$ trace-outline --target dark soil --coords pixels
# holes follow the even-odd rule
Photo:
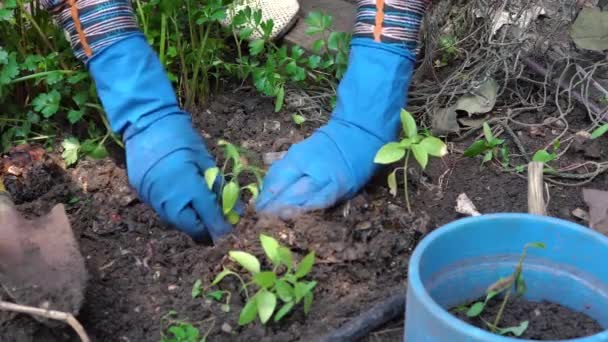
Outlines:
[[[82,160],[73,168],[61,168],[57,155],[52,153],[26,167],[20,176],[7,175],[7,186],[23,215],[34,217],[48,213],[56,203],[65,203],[89,276],[84,305],[78,317],[94,341],[158,341],[173,318],[190,322],[209,335],[209,341],[314,341],[391,294],[404,290],[409,256],[422,236],[435,228],[461,217],[454,210],[457,196],[465,191],[482,212],[526,212],[526,181],[513,173],[503,173],[491,164],[481,170],[477,159],[462,158],[459,153],[453,153],[441,160],[432,160],[424,173],[414,169],[411,179],[410,192],[414,213],[407,214],[401,195],[394,198],[387,192],[384,174],[380,174],[355,198],[330,210],[305,216],[291,222],[282,222],[249,214],[235,228],[235,233],[213,247],[197,245],[184,235],[165,226],[150,208],[139,202],[128,184],[121,156],[100,161]],[[300,306],[281,323],[264,327],[258,324],[245,328],[237,326],[238,314],[243,305],[242,297],[233,294],[229,313],[222,312],[220,303],[191,297],[192,284],[199,278],[205,286],[226,266],[233,266],[226,256],[229,250],[246,250],[262,258],[257,235],[261,232],[270,234],[292,249],[298,259],[313,249],[317,254],[317,263],[310,276],[318,282],[310,316],[304,317]],[[308,135],[314,127],[311,123],[300,129],[291,122],[289,112],[275,114],[272,101],[256,96],[253,90],[242,89],[216,96],[207,107],[193,114],[195,124],[206,138],[214,154],[219,155],[214,142],[222,137],[251,151],[246,155],[250,163],[261,165],[262,153],[283,150]],[[0,313],[0,341],[74,341],[71,329],[48,329],[28,317]],[[549,215],[575,220],[569,215],[573,209],[584,206],[580,189],[571,187],[552,187]],[[394,321],[370,336],[370,341],[393,341],[402,339],[402,322]],[[236,293],[237,283],[228,277],[220,287]],[[600,176],[587,187],[601,187],[606,184],[606,176]],[[521,130],[522,139],[538,139]],[[453,146],[462,151],[470,140]],[[162,320],[173,309],[177,315]]]
[[[519,338],[523,339],[540,340],[562,340],[578,338],[589,336],[600,332],[604,330],[597,322],[585,314],[571,310],[555,303],[543,302],[535,302],[527,301],[521,298],[509,299],[501,320],[500,327],[506,327],[519,326],[522,321],[529,321],[528,327],[525,331]],[[487,321],[492,322],[497,315],[503,299],[490,301],[486,306],[481,316]],[[454,315],[461,319],[482,329],[487,329],[487,327],[479,317],[475,318],[470,318],[466,316],[466,311],[462,311],[450,310]]]

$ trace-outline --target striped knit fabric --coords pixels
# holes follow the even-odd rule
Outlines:
[[[130,0],[41,0],[42,4],[53,16],[58,23],[67,33],[76,57],[85,62],[97,52],[127,36],[140,31],[136,20]],[[73,19],[74,13],[78,18],[78,24]],[[80,26],[83,35],[79,34],[78,26]],[[76,10],[71,8],[71,3],[75,4]]]
[[[391,44],[414,51],[418,48],[419,32],[423,16],[431,0],[358,0],[358,7],[357,18],[354,29],[353,36],[363,38],[370,38],[376,41]]]

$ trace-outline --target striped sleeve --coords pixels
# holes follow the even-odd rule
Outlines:
[[[62,28],[67,32],[76,57],[85,62],[96,53],[127,36],[140,31],[130,0],[42,0],[43,6],[48,9]]]
[[[357,16],[353,36],[361,38],[369,38],[378,42],[382,42],[399,46],[413,51],[417,49],[420,28],[423,16],[431,0],[358,0],[358,5]]]

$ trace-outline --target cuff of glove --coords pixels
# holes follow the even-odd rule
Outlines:
[[[42,0],[42,4],[53,16],[66,33],[76,57],[86,63],[91,58],[112,44],[131,35],[140,33],[139,27],[130,0],[106,0],[86,1],[64,0]]]
[[[354,29],[353,37],[372,39],[377,42],[381,42],[389,44],[412,51],[416,51],[418,46],[420,28],[424,14],[431,0],[358,0],[358,6],[357,17]]]

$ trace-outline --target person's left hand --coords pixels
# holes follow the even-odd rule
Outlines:
[[[310,137],[302,142],[292,146],[284,158],[274,163],[265,177],[263,188],[256,205],[258,211],[279,216],[284,219],[291,218],[303,212],[327,208],[356,194],[372,177],[377,168],[373,160],[381,146],[397,137],[400,110],[405,106],[407,90],[412,72],[414,57],[409,51],[364,39],[353,39],[348,69],[338,89],[338,103],[328,124],[320,128]]]

